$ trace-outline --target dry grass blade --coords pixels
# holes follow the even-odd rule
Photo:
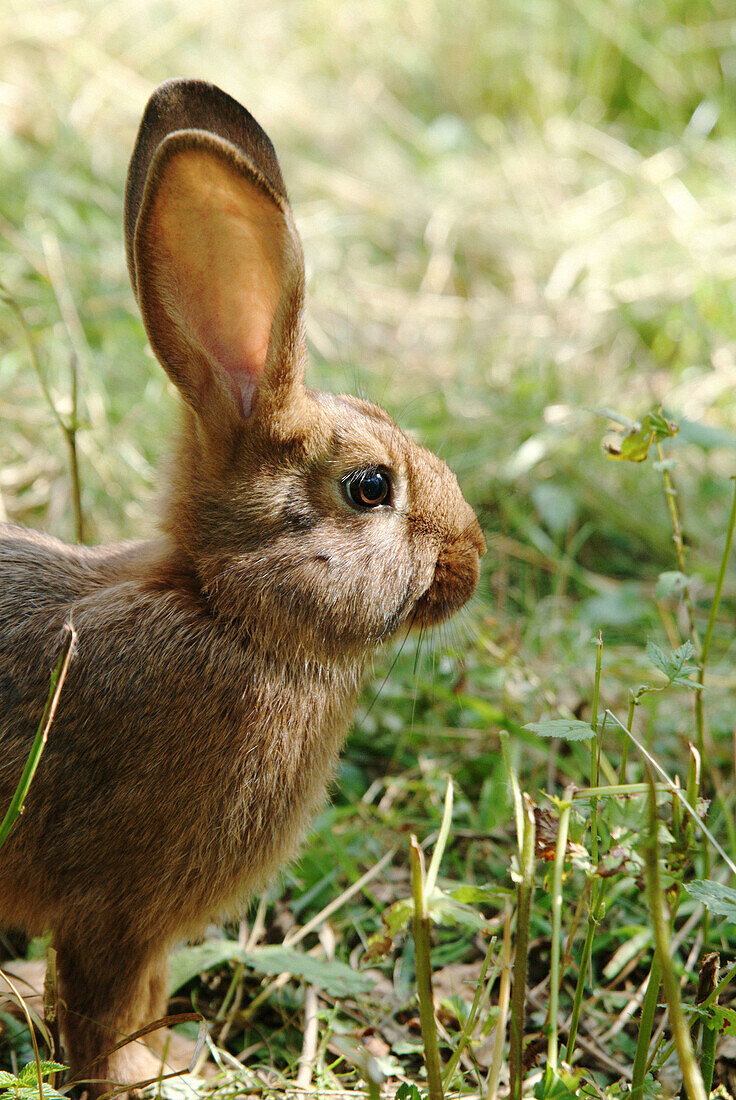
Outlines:
[[[22,996],[14,983],[4,971],[0,970],[0,976],[7,984],[13,993],[22,1012],[25,1017],[29,1030],[32,1044],[36,1070],[36,1080],[39,1096],[39,1100],[44,1100],[43,1087],[43,1078],[40,1054],[36,1037],[34,1023],[31,1014],[28,1009]]]
[[[184,1023],[197,1022],[199,1026],[198,1037],[188,1067],[135,1083],[135,1088],[143,1089],[157,1082],[176,1078],[187,1072],[192,1072],[197,1063],[207,1038],[207,1029],[206,1022],[200,1013],[188,1012],[168,1015],[152,1022],[125,1037],[100,1055],[93,1061],[86,1064],[75,1075],[73,1081],[74,1085],[96,1083],[95,1079],[86,1076],[96,1063],[128,1045],[138,1041],[163,1028],[170,1028]],[[132,1085],[128,1084],[112,1090],[105,1094],[106,1099],[130,1090]]]

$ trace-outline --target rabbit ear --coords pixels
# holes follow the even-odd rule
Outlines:
[[[302,324],[303,268],[301,249],[273,148],[260,127],[235,101],[208,85],[189,81],[169,83],[155,93],[147,108],[132,159],[126,192],[126,235],[131,276],[151,345],[159,360],[206,427],[215,434],[249,416],[255,393],[282,404],[288,395],[301,390],[304,353]]]
[[[198,130],[217,136],[238,149],[257,170],[271,189],[283,202],[289,203],[275,151],[267,135],[250,113],[235,100],[217,87],[207,82],[187,79],[173,79],[160,85],[150,97],[141,121],[126,180],[124,219],[127,261],[134,291],[136,287],[134,248],[135,230],[150,164],[159,146],[170,133],[182,130]]]

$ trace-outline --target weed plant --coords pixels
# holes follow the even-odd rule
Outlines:
[[[450,462],[482,518],[491,548],[477,598],[457,623],[376,662],[332,796],[303,852],[239,924],[182,949],[174,961],[172,1011],[201,1014],[219,1076],[206,1087],[223,1098],[314,1086],[318,1095],[612,1097],[704,1096],[716,1083],[733,1093],[734,961],[734,581],[729,558],[734,521],[736,330],[735,294],[736,20],[728,0],[488,3],[290,0],[275,4],[110,0],[0,0],[3,66],[0,174],[0,509],[9,519],[92,542],[150,534],[159,466],[175,412],[166,378],[147,350],[125,273],[120,224],[125,161],[145,98],[157,81],[180,73],[214,80],[246,104],[275,139],[305,244],[309,275],[311,382],[332,390],[364,391]],[[1,1090],[39,1086],[38,1030],[0,1006]],[[6,936],[4,955],[45,951]],[[181,1087],[190,1096],[204,1088],[188,1077]]]

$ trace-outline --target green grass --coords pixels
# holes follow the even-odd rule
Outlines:
[[[333,794],[300,858],[267,893],[262,940],[273,944],[304,924],[396,845],[394,860],[301,945],[359,966],[369,951],[375,990],[358,998],[319,994],[315,1079],[321,1092],[355,1087],[380,1064],[392,1090],[404,1079],[425,1092],[413,938],[407,925],[390,948],[381,915],[410,892],[409,834],[431,847],[441,823],[447,773],[455,780],[455,806],[439,880],[444,891],[478,887],[460,923],[432,925],[431,944],[443,1066],[461,1036],[491,935],[497,937],[471,1043],[458,1057],[452,1090],[485,1096],[493,1060],[506,906],[517,913],[513,864],[521,844],[499,732],[510,731],[510,762],[521,789],[551,813],[535,823],[554,859],[557,810],[546,798],[591,783],[590,743],[541,739],[524,725],[559,718],[591,720],[598,630],[603,638],[600,702],[626,725],[631,691],[666,682],[647,655],[648,640],[669,654],[692,632],[681,598],[657,595],[658,576],[678,569],[661,468],[609,461],[600,445],[611,425],[594,411],[608,408],[637,419],[660,404],[681,430],[663,445],[676,484],[697,633],[703,640],[727,531],[736,453],[736,214],[735,19],[727,1],[636,4],[631,0],[537,0],[503,5],[295,0],[269,4],[5,2],[0,31],[4,60],[0,170],[1,283],[22,311],[58,413],[70,418],[70,363],[78,364],[82,504],[88,541],[144,536],[152,531],[158,474],[176,407],[163,372],[148,354],[125,271],[120,223],[125,165],[145,97],[158,80],[181,73],[215,80],[249,107],[275,140],[304,242],[309,276],[311,382],[328,389],[365,392],[448,460],[483,520],[490,548],[478,594],[467,613],[424,645],[375,662]],[[655,1054],[643,1096],[678,1093],[677,1059],[666,1059],[671,1031],[653,997],[653,1051],[643,1048],[636,1003],[652,965],[652,859],[659,855],[676,978],[686,1005],[692,1005],[702,949],[734,955],[733,921],[714,913],[708,922],[681,883],[700,878],[730,883],[727,866],[660,789],[658,849],[653,853],[646,794],[603,796],[597,805],[600,855],[611,875],[594,875],[589,802],[575,798],[569,821],[576,859],[554,886],[553,863],[537,862],[529,913],[525,1030],[542,1061],[523,1060],[523,1095],[549,1096],[549,961],[560,950],[558,1063],[562,1068],[576,989],[580,1011],[573,1093],[617,1097]],[[43,397],[16,312],[0,308],[0,500],[8,517],[71,539],[75,526],[66,442]],[[185,986],[174,1007],[194,1006],[227,1031],[226,1048],[246,1062],[251,1082],[278,1089],[296,1076],[308,999],[299,980],[271,987],[259,970],[223,964]],[[710,650],[704,701],[705,756],[699,790],[711,802],[706,824],[735,859],[732,749],[736,586],[728,568]],[[640,698],[633,731],[667,772],[687,786],[689,741],[699,740],[693,691],[676,684]],[[619,780],[625,737],[610,718],[600,732],[601,787]],[[27,1038],[7,1024],[5,1062],[27,1055]],[[631,745],[625,780],[646,784],[644,760]],[[591,908],[600,918],[589,936],[590,970],[579,976]],[[552,897],[561,895],[560,931],[553,934]],[[507,951],[520,934],[516,915],[506,932]],[[501,1090],[508,1086],[508,1041],[500,1069]],[[716,1080],[728,1080],[726,1060],[716,1058]]]

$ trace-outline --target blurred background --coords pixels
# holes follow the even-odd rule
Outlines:
[[[365,391],[450,458],[473,501],[489,507],[489,525],[518,533],[519,511],[557,545],[573,527],[595,524],[579,554],[599,568],[603,539],[611,570],[622,572],[630,555],[665,554],[669,540],[658,478],[604,462],[598,445],[604,426],[588,410],[611,407],[636,418],[656,403],[698,425],[679,434],[698,446],[686,475],[730,472],[733,445],[734,327],[731,286],[736,270],[735,124],[736,20],[728,0],[637,3],[632,0],[551,0],[497,5],[430,0],[231,2],[2,0],[0,110],[0,241],[3,285],[21,306],[60,411],[68,399],[70,354],[78,359],[83,497],[89,541],[142,533],[150,527],[158,461],[172,404],[170,390],[147,351],[125,271],[120,224],[124,174],[141,111],[152,86],[174,74],[216,81],[253,112],[276,143],[302,235],[309,269],[311,380],[321,387]],[[66,536],[73,534],[63,444],[41,399],[14,311],[0,312],[1,491],[8,515]],[[712,536],[720,518],[715,487],[690,522],[692,537]]]
[[[75,532],[66,443],[31,366],[31,349],[61,417],[71,416],[73,362],[77,377],[79,470],[87,542],[146,535],[155,525],[157,474],[175,407],[171,388],[147,348],[125,269],[121,224],[124,175],[142,108],[154,85],[176,74],[216,81],[249,108],[274,140],[303,239],[308,267],[310,379],[318,387],[362,393],[385,405],[416,438],[441,451],[482,516],[491,546],[474,619],[543,650],[552,643],[555,664],[580,668],[580,642],[601,626],[612,640],[641,641],[662,619],[647,594],[661,570],[674,569],[671,526],[660,474],[652,466],[610,462],[600,447],[609,425],[595,410],[610,409],[636,419],[660,404],[681,428],[671,445],[693,571],[713,577],[735,459],[736,316],[732,286],[736,271],[736,17],[728,0],[637,3],[632,0],[539,0],[498,5],[446,0],[284,0],[272,3],[105,0],[2,0],[0,110],[0,277],[8,303],[0,311],[0,495],[8,517],[70,538]]]
[[[179,74],[213,80],[250,109],[275,143],[304,244],[308,274],[310,381],[320,388],[361,393],[382,404],[419,440],[441,452],[482,517],[490,547],[478,596],[459,624],[391,668],[379,659],[341,773],[334,804],[318,822],[311,847],[285,881],[316,907],[335,892],[347,859],[378,858],[402,829],[429,830],[438,823],[446,771],[459,783],[456,816],[463,875],[506,874],[511,815],[496,735],[501,725],[525,739],[525,778],[562,784],[589,751],[574,748],[551,764],[546,745],[519,728],[543,714],[588,715],[597,630],[605,636],[606,705],[616,705],[651,672],[643,651],[648,637],[676,647],[688,634],[677,591],[656,586],[659,574],[677,570],[661,468],[609,460],[601,445],[611,425],[601,409],[637,419],[660,405],[680,429],[665,449],[677,487],[699,627],[704,624],[722,547],[736,457],[736,95],[736,17],[731,0],[464,0],[146,0],[0,0],[0,284],[0,498],[8,518],[72,539],[75,529],[66,444],[33,368],[34,357],[58,416],[73,415],[72,374],[77,376],[79,470],[87,541],[149,535],[155,523],[158,474],[176,407],[170,386],[148,350],[127,278],[121,230],[124,175],[143,105],[156,83]],[[709,701],[712,735],[728,756],[732,725],[734,583],[727,578],[715,649],[718,662]],[[663,757],[680,755],[691,721],[679,697],[653,703],[647,727]],[[372,930],[377,908],[349,918]]]

